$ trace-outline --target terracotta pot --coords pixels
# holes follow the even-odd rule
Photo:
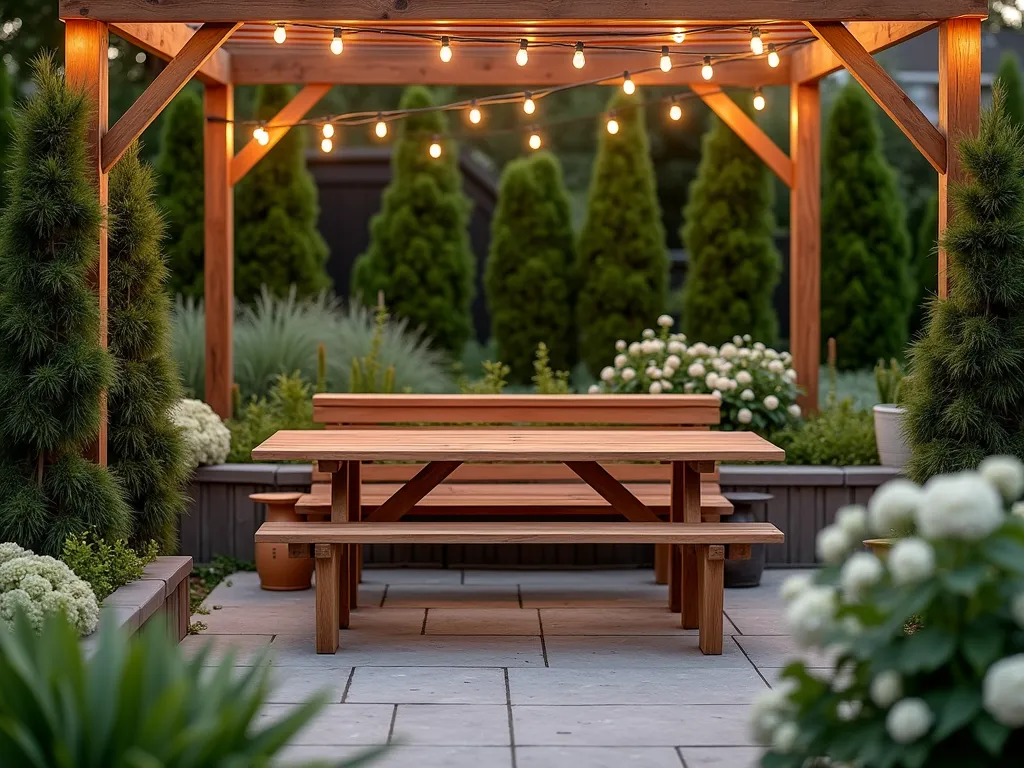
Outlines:
[[[863,544],[874,554],[880,559],[884,560],[887,556],[893,544],[893,539],[881,538],[883,539],[872,539],[864,540]]]
[[[877,448],[882,466],[902,469],[909,459],[909,448],[903,430],[905,409],[899,406],[891,404],[880,404],[873,407],[874,422]]]
[[[292,591],[310,589],[315,560],[307,555],[295,558],[289,557],[288,544],[259,543],[255,545],[255,562],[262,589],[273,591]],[[303,494],[292,492],[250,494],[251,501],[267,504],[267,522],[300,522],[304,520],[296,514],[295,504]]]

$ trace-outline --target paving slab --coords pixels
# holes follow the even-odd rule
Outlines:
[[[303,703],[316,694],[325,695],[330,703],[342,703],[342,696],[352,675],[352,669],[343,667],[335,670],[325,670],[319,667],[287,667],[271,666],[272,687],[267,703],[292,704]]]
[[[684,747],[679,750],[684,763],[685,768],[757,768],[762,753],[761,749],[754,747]]]
[[[504,705],[399,704],[393,730],[395,740],[410,745],[477,746],[509,746],[511,742],[508,707]]]
[[[789,629],[785,617],[783,609],[779,607],[769,608],[726,608],[726,615],[735,630],[734,634],[753,635],[777,635],[784,636],[789,634]]]
[[[497,668],[434,667],[360,667],[355,670],[346,700],[351,703],[442,704],[490,704],[505,705],[507,700],[505,670]]]
[[[784,667],[795,660],[804,660],[810,667],[828,667],[832,665],[838,652],[823,653],[801,649],[790,636],[763,636],[743,635],[733,638],[747,654],[754,665],[758,667]]]
[[[417,585],[459,585],[463,583],[463,571],[458,569],[395,568],[378,568],[366,566],[363,571],[363,586],[399,585],[406,584]]]
[[[210,652],[204,662],[204,666],[218,666],[228,661],[230,655],[233,666],[252,666],[268,651],[273,635],[210,635],[200,634],[187,636],[182,642],[181,646],[186,656],[191,657],[206,647],[210,647]]]
[[[384,608],[404,607],[442,608],[447,607],[472,607],[477,608],[496,607],[503,608],[520,607],[519,588],[513,585],[475,586],[445,585],[400,584],[393,586],[389,584],[384,602]]]
[[[677,750],[671,747],[520,747],[516,747],[517,768],[569,768],[579,766],[589,768],[682,768],[683,765]]]
[[[553,668],[625,668],[629,669],[666,668],[678,669],[687,666],[700,666],[706,669],[751,668],[751,663],[730,636],[724,638],[722,655],[705,655],[698,649],[698,636],[681,634],[675,637],[663,636],[556,636],[544,638],[548,665]]]
[[[296,746],[307,745],[322,746],[345,745],[385,745],[388,741],[394,710],[393,705],[339,704],[330,704],[296,735],[291,744]],[[268,704],[257,716],[258,725],[266,727],[288,715],[296,707],[282,704]]]
[[[543,627],[543,634],[547,637],[563,635],[603,636],[608,635],[666,635],[670,636],[687,635],[698,635],[698,630],[681,630],[679,615],[671,613],[664,605],[637,608],[626,607],[606,608],[540,608],[540,616]],[[733,634],[737,630],[724,618],[725,634]]]
[[[537,609],[489,608],[461,607],[459,608],[432,608],[427,610],[425,634],[432,635],[540,635],[540,625]]]
[[[278,635],[272,644],[275,665],[290,666],[318,666],[326,668],[335,668],[347,666],[438,667],[543,667],[544,660],[540,638],[525,636],[385,636],[380,634],[364,635],[342,630],[339,651],[335,654],[316,654],[313,635]]]
[[[621,587],[626,585],[655,586],[653,569],[630,569],[605,569],[547,570],[467,570],[463,572],[465,585],[497,585],[550,586],[554,584],[572,586],[591,586],[606,585]]]
[[[656,585],[628,584],[619,586],[611,585],[525,585],[520,587],[523,608],[579,608],[667,607],[667,588]]]
[[[390,747],[369,764],[366,768],[512,768],[512,750],[507,747],[449,747],[427,746],[404,746],[400,745]],[[328,761],[333,766],[342,760],[352,759],[365,752],[365,748],[317,746],[289,747],[282,755],[282,762],[287,765],[300,765],[305,768],[312,761]]]

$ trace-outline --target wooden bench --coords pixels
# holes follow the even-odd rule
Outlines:
[[[256,533],[256,544],[288,544],[290,554],[299,557],[315,556],[316,603],[315,632],[317,653],[336,653],[339,643],[339,627],[347,629],[350,619],[350,569],[347,561],[355,545],[383,543],[425,544],[502,544],[525,543],[552,544],[644,543],[670,547],[687,545],[695,549],[697,566],[688,578],[696,578],[696,589],[690,592],[699,596],[696,612],[700,650],[706,654],[721,654],[723,645],[724,559],[749,559],[751,544],[781,543],[785,536],[770,523],[699,523],[479,522],[417,522],[291,523],[264,523]],[[678,570],[680,580],[687,578],[685,569]],[[688,591],[680,583],[679,594]]]
[[[318,394],[314,396],[314,421],[332,430],[416,424],[435,427],[527,425],[538,429],[570,424],[583,430],[597,428],[706,430],[720,422],[720,405],[716,398],[706,395],[384,395]],[[541,516],[546,520],[620,516],[613,506],[563,464],[463,464],[407,514],[414,517],[527,518]],[[605,468],[664,520],[669,517],[671,466],[667,464],[611,464]],[[361,473],[361,512],[376,508],[422,469],[422,464],[364,464]],[[312,492],[299,498],[295,512],[316,519],[330,519],[330,475],[314,471]],[[732,512],[732,505],[720,492],[717,469],[702,475],[701,494],[702,519],[711,523]],[[656,551],[656,582],[667,585],[669,568],[668,547],[658,546]]]

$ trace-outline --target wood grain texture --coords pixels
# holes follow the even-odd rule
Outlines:
[[[781,180],[789,187],[793,186],[794,173],[791,159],[778,146],[731,97],[721,89],[721,84],[711,85],[701,82],[696,82],[689,87],[715,113],[768,167]]]
[[[240,23],[208,23],[199,28],[178,53],[160,72],[102,139],[102,169],[107,173],[128,148],[157,117],[164,108],[189,81],[240,25]]]
[[[252,451],[255,460],[319,460],[324,459],[378,461],[503,461],[507,462],[562,461],[782,461],[785,452],[752,432],[633,430],[588,430],[583,440],[579,430],[567,429],[542,430],[461,428],[457,429],[415,429],[281,430]]]
[[[348,522],[350,518],[348,506],[348,481],[349,477],[348,470],[348,462],[341,462],[337,470],[332,474],[330,488],[330,520],[334,523],[341,523]]]
[[[122,39],[142,49],[148,54],[167,61],[177,56],[194,34],[194,30],[186,24],[180,23],[152,24],[132,23],[112,23],[109,30]],[[215,52],[208,60],[203,63],[195,74],[195,78],[206,84],[224,85],[231,82],[231,55],[223,48]]]
[[[790,230],[790,345],[799,386],[805,391],[798,401],[806,414],[817,412],[819,397],[819,377],[821,350],[820,300],[821,287],[821,145],[820,90],[817,82],[793,84],[791,88],[790,119],[790,151],[794,165],[795,177],[790,196],[791,225]]]
[[[86,20],[71,20],[65,24],[65,63],[66,81],[70,88],[83,91],[90,112],[86,134],[89,181],[96,190],[104,218],[100,228],[97,261],[90,271],[90,282],[95,292],[99,310],[98,342],[105,350],[108,345],[108,234],[106,219],[108,200],[108,178],[102,167],[101,156],[102,141],[107,131],[109,117],[108,94],[108,60],[109,36],[106,24]],[[107,442],[108,422],[106,405],[107,400],[105,391],[100,394],[100,421],[97,437],[86,449],[86,455],[100,465],[107,465]]]
[[[675,23],[682,19],[692,24],[720,21],[746,22],[767,19],[886,20],[938,19],[966,15],[987,17],[987,0],[828,0],[753,0],[713,4],[698,0],[664,0],[639,3],[633,0],[492,0],[473,2],[463,0],[322,0],[165,0],[59,0],[60,18],[87,17],[104,20],[155,22],[242,21],[406,21],[443,19],[447,21],[506,20],[520,24],[550,20],[571,20],[590,25],[608,21],[626,19]]]
[[[205,400],[223,420],[232,417],[234,291],[233,286],[234,240],[233,194],[229,174],[234,142],[234,125],[229,121],[234,119],[233,87],[229,85],[206,85],[204,100],[205,123],[204,128],[204,290],[205,312]]]
[[[583,461],[565,462],[568,467],[617,511],[632,522],[640,523],[647,522],[658,522],[657,516],[652,512],[635,496],[602,467],[595,462]]]
[[[892,22],[849,22],[846,27],[868,53],[875,54],[881,52],[899,43],[917,36],[938,26],[938,21],[896,21]],[[794,83],[813,82],[844,68],[843,61],[823,42],[817,41],[794,50],[791,65],[791,78]]]
[[[332,86],[322,82],[307,85],[267,123],[266,128],[270,138],[266,145],[261,145],[250,136],[247,143],[231,161],[230,177],[232,186],[236,184],[288,133],[292,124],[304,118],[310,109],[316,105],[329,91]]]
[[[950,187],[963,181],[966,175],[956,148],[960,138],[977,134],[980,125],[981,85],[981,23],[975,19],[957,19],[941,23],[939,37],[939,129],[949,142],[946,173],[939,173],[939,237],[944,232],[954,213],[950,192]],[[938,294],[942,299],[948,296],[950,277],[946,251],[940,248],[938,256]]]
[[[833,52],[844,64],[849,72],[865,89],[940,174],[946,173],[947,151],[945,138],[904,91],[840,21],[832,22],[808,22],[808,26]]]
[[[338,647],[339,607],[339,584],[341,560],[340,555],[341,545],[327,543],[315,545],[315,572],[316,582],[315,605],[315,645],[318,654],[334,654]]]
[[[699,646],[702,652],[707,655],[720,655],[723,650],[724,569],[724,547],[720,545],[702,545],[697,547],[697,557],[699,561],[699,589],[700,601]]]
[[[363,520],[362,507],[361,463],[357,461],[349,461],[348,467],[347,492],[348,490],[347,506],[350,521],[357,522]],[[352,548],[349,559],[350,577],[349,589],[350,593],[350,605],[353,610],[358,609],[358,586],[362,579],[362,563],[363,555],[362,546],[357,545]]]
[[[462,484],[516,483],[533,485],[579,483],[579,477],[560,462],[550,463],[482,464],[464,464],[452,473],[447,482]],[[671,462],[627,464],[611,463],[604,466],[619,482],[663,484],[671,480]],[[365,484],[392,483],[404,483],[413,477],[425,465],[418,463],[401,463],[391,464],[369,463],[362,466],[362,479]],[[702,480],[705,484],[718,482],[719,475],[717,468],[712,473],[702,473]],[[328,473],[314,471],[312,483],[328,483],[330,478]]]
[[[771,523],[680,523],[676,524],[615,522],[611,523],[576,522],[484,522],[474,523],[398,522],[321,523],[264,523],[255,534],[256,543],[357,544],[389,543],[396,544],[464,543],[483,544],[516,543],[579,543],[714,544],[753,543],[773,544],[785,542],[783,533]]]
[[[423,468],[414,478],[404,485],[391,497],[367,517],[368,521],[379,522],[397,521],[411,509],[459,466],[460,462],[456,461],[432,461]]]

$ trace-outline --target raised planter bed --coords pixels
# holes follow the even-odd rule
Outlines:
[[[786,545],[768,547],[768,567],[798,567],[815,565],[815,538],[819,530],[833,521],[837,509],[851,503],[866,503],[877,487],[899,475],[898,470],[879,467],[723,466],[720,471],[722,491],[751,491],[771,494],[774,498],[767,504],[767,519],[786,533]],[[303,465],[240,464],[203,467],[195,475],[190,494],[193,501],[189,514],[181,520],[181,552],[205,563],[220,554],[252,561],[254,533],[263,520],[265,510],[248,499],[252,492],[307,491],[311,482],[311,467]],[[648,547],[638,545],[608,546],[477,546],[377,545],[363,549],[366,564],[556,568],[648,565],[653,557]]]

